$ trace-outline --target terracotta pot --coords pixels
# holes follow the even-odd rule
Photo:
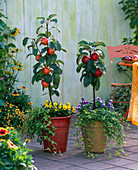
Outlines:
[[[106,141],[107,137],[105,136],[105,132],[101,131],[103,130],[102,123],[98,122],[95,122],[95,123],[93,126],[90,122],[90,126],[86,126],[83,128],[82,129],[82,133],[84,141],[85,149],[86,152],[96,153],[100,153],[104,152],[104,150],[106,147]],[[84,131],[85,129],[85,133]],[[93,130],[93,134],[92,132]]]
[[[47,150],[44,151],[49,152],[55,152],[53,151],[60,152],[58,151],[63,152],[65,152],[66,151],[68,138],[70,125],[71,119],[72,116],[68,116],[66,117],[51,117],[51,120],[52,124],[50,125],[55,125],[53,126],[57,129],[55,131],[54,129],[55,136],[49,136],[51,140],[52,140],[58,144],[56,146],[55,144],[56,150],[54,147],[48,140],[43,140],[44,145],[44,149],[50,148],[51,151]],[[45,132],[43,132],[43,136],[45,136]]]

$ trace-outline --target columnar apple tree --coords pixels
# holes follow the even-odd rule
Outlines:
[[[36,18],[40,20],[40,24],[41,24],[36,30],[36,38],[32,38],[26,37],[24,38],[23,43],[24,47],[30,40],[30,44],[28,45],[28,49],[30,52],[27,56],[33,56],[35,59],[37,63],[33,66],[33,72],[32,83],[33,85],[35,81],[37,82],[41,81],[43,90],[46,88],[48,88],[48,89],[50,100],[53,104],[52,97],[54,94],[58,96],[59,96],[59,92],[58,89],[60,81],[60,76],[62,73],[63,72],[60,66],[60,64],[64,64],[65,63],[61,60],[57,59],[56,51],[62,51],[66,52],[66,50],[61,47],[61,45],[58,40],[56,40],[52,34],[51,30],[54,29],[56,29],[59,33],[60,31],[57,27],[52,25],[49,29],[49,25],[53,23],[57,23],[57,19],[55,18],[56,14],[52,14],[47,17],[49,18],[42,17],[38,17]]]
[[[89,85],[93,86],[93,96],[94,102],[93,109],[95,109],[96,108],[95,103],[95,91],[99,90],[100,86],[100,80],[101,76],[105,73],[106,69],[105,65],[103,61],[103,60],[105,57],[105,55],[103,51],[97,48],[98,46],[102,46],[105,47],[106,45],[102,42],[88,42],[83,40],[78,43],[79,47],[79,52],[77,55],[77,61],[76,59],[77,65],[78,65],[76,71],[79,73],[82,69],[82,74],[80,79],[81,83],[83,80],[83,83],[84,87],[88,87]]]

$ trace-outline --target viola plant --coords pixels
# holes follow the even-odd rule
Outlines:
[[[93,110],[93,106],[94,104],[93,100],[90,102],[84,100],[84,98],[82,98],[82,102],[76,107],[77,114],[76,115],[77,119],[75,123],[75,127],[76,131],[74,134],[75,137],[76,135],[76,145],[78,145],[83,151],[84,149],[84,147],[82,133],[86,134],[86,126],[90,127],[90,123],[91,124],[93,125],[97,122],[102,122],[102,131],[105,132],[105,136],[107,136],[106,140],[106,144],[107,142],[109,144],[105,147],[104,152],[109,154],[109,158],[111,158],[112,155],[110,151],[114,148],[114,151],[115,155],[121,156],[125,153],[123,148],[125,145],[125,139],[126,139],[123,127],[124,122],[125,123],[127,124],[128,123],[122,120],[122,116],[120,113],[114,111],[114,108],[112,104],[112,100],[106,101],[100,99],[102,98],[98,97],[96,99],[95,106],[96,104],[96,109]],[[88,157],[96,158],[95,157],[99,156],[99,155],[93,152],[88,152],[86,153]],[[93,128],[90,128],[89,133],[92,133],[94,137],[95,135]],[[121,119],[123,123],[122,125],[120,122]]]
[[[47,115],[49,115],[51,117],[59,117],[70,116],[74,114],[75,110],[74,106],[73,106],[68,102],[65,104],[60,103],[62,102],[58,103],[58,102],[53,103],[53,106],[52,103],[47,100],[46,99],[45,104],[43,107]]]
[[[105,73],[106,69],[103,60],[105,57],[105,55],[103,51],[99,49],[98,49],[95,47],[101,46],[105,47],[106,45],[102,42],[88,42],[83,40],[78,43],[79,47],[79,52],[77,55],[77,61],[76,59],[77,65],[78,65],[76,70],[78,74],[82,69],[82,74],[80,79],[81,83],[83,80],[83,83],[84,87],[88,87],[89,85],[93,86],[93,97],[94,101],[93,108],[94,110],[96,108],[95,103],[95,91],[99,90],[100,86],[100,80],[101,76]],[[80,62],[81,60],[81,64]]]
[[[32,84],[34,84],[34,82],[41,82],[43,90],[46,88],[48,88],[49,97],[51,102],[53,103],[52,97],[55,93],[56,96],[59,96],[59,92],[58,89],[60,81],[60,77],[63,71],[62,70],[60,66],[62,64],[64,64],[65,63],[61,60],[57,58],[57,56],[56,52],[59,51],[59,52],[62,51],[66,52],[66,50],[61,47],[61,45],[58,40],[56,40],[52,34],[51,30],[54,29],[55,29],[59,32],[61,31],[55,26],[49,26],[53,23],[57,23],[57,19],[55,18],[56,14],[52,14],[47,17],[49,18],[41,17],[37,17],[37,19],[41,20],[40,23],[41,24],[36,30],[36,38],[33,38],[25,37],[23,41],[23,44],[25,47],[29,40],[30,41],[30,45],[28,47],[29,51],[31,48],[32,52],[27,55],[27,57],[32,55],[35,59],[37,63],[33,66],[33,72],[34,74],[32,78]],[[41,29],[41,33],[40,31]]]
[[[31,150],[27,148],[26,144],[31,140],[27,139],[25,141],[21,140],[20,135],[14,128],[15,127],[8,127],[6,128],[0,127],[0,169],[13,169],[17,170],[22,169],[22,170],[29,169],[38,169],[31,163],[33,163],[32,156],[28,154]]]

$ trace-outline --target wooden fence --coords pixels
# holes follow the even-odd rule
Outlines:
[[[17,46],[22,50],[18,56],[18,58],[24,65],[24,70],[19,76],[19,82],[17,86],[25,85],[28,89],[27,93],[31,95],[31,100],[34,104],[36,106],[43,104],[46,99],[49,99],[48,95],[42,96],[43,92],[42,93],[41,83],[36,83],[33,85],[31,84],[32,72],[32,67],[36,61],[33,56],[27,59],[25,58],[28,53],[27,48],[23,48],[22,41],[25,36],[31,37],[35,36],[35,30],[39,23],[36,19],[36,17],[41,16],[47,17],[50,13],[56,13],[58,21],[57,26],[62,31],[59,35],[55,30],[54,34],[60,41],[63,46],[67,51],[67,53],[62,53],[59,57],[66,63],[63,67],[64,73],[63,72],[60,88],[61,93],[59,98],[55,97],[54,98],[55,101],[70,102],[76,106],[83,96],[87,100],[92,100],[92,87],[84,88],[80,81],[80,74],[76,73],[76,56],[78,48],[77,44],[80,40],[84,39],[88,41],[103,41],[107,46],[110,45],[114,46],[122,44],[122,39],[125,37],[130,37],[132,33],[129,27],[129,21],[124,21],[124,14],[121,10],[121,6],[118,4],[119,0],[0,0],[0,8],[4,9],[4,14],[8,17],[7,24],[12,27],[16,27],[20,29],[20,34],[17,36],[16,41]],[[100,90],[96,94],[96,96],[100,96],[101,98],[106,99],[110,97],[110,62],[108,53],[107,48],[103,48],[106,55],[105,62],[107,69],[106,73],[101,79],[101,86]],[[124,75],[119,73],[116,69],[114,64],[114,76],[116,80],[121,81],[128,81]]]

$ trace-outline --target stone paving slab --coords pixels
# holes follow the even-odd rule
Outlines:
[[[34,151],[29,154],[32,154],[34,162],[34,164],[37,168],[39,170],[90,170],[128,170],[126,169],[133,170],[138,170],[138,127],[133,125],[131,125],[131,130],[127,130],[126,136],[127,135],[126,147],[124,148],[125,152],[125,153],[121,155],[129,155],[127,156],[119,157],[114,154],[114,148],[112,152],[113,157],[110,159],[108,159],[108,150],[107,153],[98,154],[101,156],[94,159],[88,158],[84,155],[84,152],[78,149],[74,144],[75,138],[73,135],[74,130],[73,128],[73,124],[74,118],[71,123],[71,124],[68,143],[67,150],[65,153],[62,153],[62,156],[58,155],[53,155],[51,154],[52,153],[44,152],[43,146],[36,142],[36,139],[33,139],[28,146],[28,147]]]

